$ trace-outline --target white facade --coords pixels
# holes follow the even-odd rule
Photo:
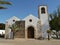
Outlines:
[[[25,30],[29,29],[27,28],[31,26],[35,29],[35,31],[34,29],[35,33],[35,38],[39,37],[38,36],[38,34],[37,23],[39,19],[31,14],[30,15],[23,19],[24,21],[25,19]],[[32,20],[32,22],[29,21]],[[27,31],[26,32],[27,34]]]
[[[11,25],[15,23],[15,21],[19,21],[20,19],[14,16],[13,17],[7,20],[6,19],[5,30],[5,38],[10,38],[10,35],[9,35],[11,31],[10,27],[13,26]]]
[[[25,21],[25,38],[29,38],[27,36],[28,33],[27,33],[28,27],[32,26],[34,28],[34,38],[37,38],[41,35],[45,38],[47,37],[47,33],[46,32],[47,30],[49,30],[49,21],[48,20],[47,6],[39,6],[38,12],[39,12],[38,18],[36,17],[31,14],[23,19],[21,20],[24,20]],[[5,31],[6,32],[6,35],[9,33],[9,26],[11,26],[14,23],[14,21],[20,21],[21,19],[18,18],[14,16],[8,20],[6,21],[6,31]],[[41,13],[41,8],[44,7],[45,11],[43,14]],[[15,20],[13,21],[13,20]],[[38,27],[39,26],[39,27]],[[6,37],[6,36],[5,37]]]

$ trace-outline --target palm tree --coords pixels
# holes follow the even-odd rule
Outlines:
[[[48,40],[50,40],[50,36],[51,30],[47,30],[48,36]]]
[[[14,33],[17,33],[15,32],[19,30],[18,26],[14,23],[14,25],[13,23],[11,29],[12,29]]]
[[[11,3],[7,1],[1,0],[0,0],[0,4],[2,5],[6,4],[7,5],[11,5]],[[0,9],[7,9],[7,8],[3,6],[0,6]]]

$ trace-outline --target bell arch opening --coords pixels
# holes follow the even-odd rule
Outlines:
[[[45,14],[45,8],[43,6],[41,9],[41,14]]]

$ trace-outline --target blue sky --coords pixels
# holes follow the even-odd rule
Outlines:
[[[57,8],[60,4],[60,0],[6,0],[9,1],[13,4],[10,6],[5,5],[7,8],[8,6],[8,9],[0,10],[0,23],[5,23],[5,21],[13,16],[17,16],[18,18],[22,19],[29,15],[30,14],[32,14],[37,17],[38,15],[38,5],[47,5],[48,7],[48,13],[51,13],[57,9]]]

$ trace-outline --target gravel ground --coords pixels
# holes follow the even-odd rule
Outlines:
[[[0,39],[0,45],[60,45],[60,40],[55,40],[51,39],[50,41],[46,40],[41,40],[29,39],[28,40],[22,39],[17,39],[11,40],[13,39],[6,39],[8,40],[4,39]]]

